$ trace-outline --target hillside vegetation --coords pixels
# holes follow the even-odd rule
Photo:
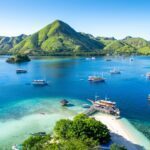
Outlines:
[[[94,37],[93,35],[75,31],[74,29],[67,24],[62,21],[58,20],[57,20],[35,33],[30,35],[31,36],[22,35],[15,37],[6,37],[0,36],[0,54],[19,54],[40,55],[104,55],[109,53],[110,54],[128,54],[128,55],[132,54],[149,55],[150,53],[150,42],[142,38],[138,37],[134,37],[128,36],[124,39],[118,40],[113,37]]]
[[[12,48],[17,44],[19,43],[27,37],[27,36],[22,34],[22,35],[15,37],[8,37],[0,36],[0,54],[5,54]]]
[[[42,29],[36,33],[35,33],[24,40],[18,44],[14,46],[14,48],[9,51],[13,53],[18,53],[37,54],[37,53],[44,54],[56,53],[67,52],[73,53],[84,52],[89,52],[102,49],[103,48],[103,44],[82,34],[77,32],[68,25],[62,21],[56,20],[51,24]]]

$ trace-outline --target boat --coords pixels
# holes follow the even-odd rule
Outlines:
[[[120,115],[120,111],[116,106],[116,102],[110,101],[109,100],[105,98],[104,100],[102,99],[99,100],[95,99],[96,100],[87,99],[94,105],[91,107],[97,111],[113,115],[118,116]]]
[[[94,57],[90,57],[92,58],[87,57],[86,60],[95,60],[97,58]]]
[[[43,86],[48,85],[47,81],[43,80],[33,80],[32,83],[32,85],[39,86]]]
[[[23,69],[17,69],[16,72],[17,74],[22,73],[27,73],[27,70]]]
[[[149,79],[150,79],[150,72],[146,73],[146,78]]]
[[[111,58],[107,58],[104,60],[108,61],[112,61]]]
[[[97,59],[95,57],[91,57],[92,61],[93,60]]]
[[[88,104],[83,104],[82,107],[85,108],[90,108],[90,105]]]
[[[31,133],[32,136],[45,136],[46,134],[46,132],[39,132],[35,133]]]
[[[150,94],[148,94],[148,99],[150,102]]]
[[[114,68],[115,69],[110,70],[110,74],[121,74],[120,70],[118,70]]]
[[[134,61],[134,58],[132,56],[130,59],[130,62]]]
[[[70,101],[68,101],[65,99],[61,100],[60,102],[62,106],[67,106],[69,102]]]
[[[88,81],[95,82],[105,82],[105,79],[103,77],[97,76],[89,76],[88,79]]]

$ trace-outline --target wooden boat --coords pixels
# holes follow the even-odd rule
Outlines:
[[[17,74],[22,73],[27,73],[27,70],[23,69],[17,69],[16,72]]]
[[[105,82],[105,79],[99,76],[89,76],[88,79],[88,81],[95,82]]]
[[[120,115],[120,111],[116,106],[116,102],[108,101],[107,99],[101,100],[103,99],[98,100],[94,99],[96,100],[87,99],[93,104],[92,109],[95,109],[97,111],[113,115],[118,116]]]

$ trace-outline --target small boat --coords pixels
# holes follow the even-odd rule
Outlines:
[[[104,59],[107,61],[113,61],[109,58]]]
[[[105,79],[99,76],[89,76],[88,79],[88,81],[95,82],[105,82]]]
[[[93,60],[97,59],[95,57],[91,57],[92,61]]]
[[[146,78],[149,79],[150,79],[150,72],[146,73]]]
[[[88,104],[83,104],[82,107],[85,108],[90,108],[90,105]]]
[[[130,59],[130,62],[134,61],[134,58],[132,56]]]
[[[35,133],[31,133],[32,136],[45,136],[46,134],[46,132],[39,132]]]
[[[114,68],[115,69],[110,70],[110,74],[121,74],[120,70],[118,70]]]
[[[22,73],[27,73],[27,70],[23,69],[17,69],[16,72],[17,74]]]
[[[94,57],[90,57],[92,58],[87,57],[86,60],[95,60],[97,58]]]
[[[43,86],[48,85],[47,81],[43,80],[33,80],[32,83],[32,85],[39,86]]]
[[[70,101],[68,101],[65,99],[61,100],[60,102],[62,106],[67,106],[69,102]]]
[[[150,94],[148,94],[148,99],[150,102]]]

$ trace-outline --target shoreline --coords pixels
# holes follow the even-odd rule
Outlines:
[[[44,114],[46,115],[39,114],[35,114],[26,116],[18,120],[9,120],[8,122],[0,123],[1,130],[0,142],[1,140],[0,144],[3,148],[3,146],[7,148],[12,145],[16,144],[20,144],[20,142],[27,138],[30,134],[30,133],[34,132],[45,131],[50,133],[52,130],[54,126],[56,121],[63,118],[70,118],[70,119],[75,115],[68,113],[61,114],[59,113],[55,113],[53,114]],[[93,116],[96,120],[100,121],[107,126],[110,131],[112,142],[116,143],[120,145],[124,145],[128,150],[149,150],[150,145],[150,141],[139,131],[126,119],[124,118],[118,119],[114,116],[109,115],[100,113],[98,113],[91,116],[92,118]],[[5,145],[9,145],[8,147]]]
[[[129,150],[149,150],[150,146],[150,141],[139,131],[126,119],[124,118],[118,119],[114,116],[107,115],[105,114],[98,113],[91,116],[97,120],[100,121],[107,126],[111,133],[112,141],[113,142],[118,144],[123,145]]]

